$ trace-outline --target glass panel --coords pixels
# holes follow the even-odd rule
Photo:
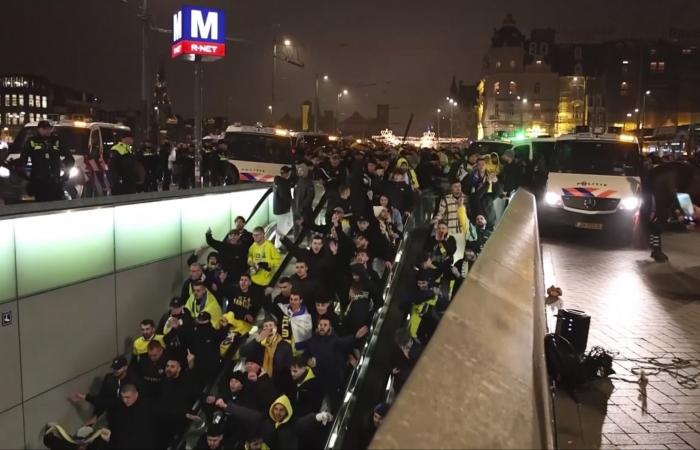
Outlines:
[[[180,214],[181,202],[177,200],[164,201],[116,207],[114,212],[115,234],[116,269],[120,270],[175,256],[180,254],[180,240],[181,234],[180,223]]]
[[[17,263],[18,295],[23,296],[71,284],[114,272],[113,208],[105,208],[85,211],[73,211],[16,219],[15,228]]]
[[[272,206],[272,201],[273,195],[271,194],[266,197],[266,198],[262,205],[258,209],[253,216],[249,219],[245,228],[252,232],[253,229],[258,226],[265,227],[272,221],[274,220],[274,216]]]
[[[0,302],[16,298],[16,285],[15,258],[13,220],[4,220],[0,222],[0,267],[3,267],[0,271]]]
[[[217,194],[185,199],[181,200],[182,222],[182,253],[186,253],[192,251],[205,243],[205,232],[210,226],[215,236],[223,236],[231,229],[230,208],[230,201],[227,194]]]
[[[261,188],[259,189],[255,189],[248,191],[235,192],[230,194],[231,212],[231,223],[233,224],[236,217],[241,216],[247,219],[250,215],[260,199],[264,195],[268,188]]]

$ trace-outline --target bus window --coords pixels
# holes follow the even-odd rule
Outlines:
[[[230,159],[237,160],[267,163],[286,164],[290,164],[292,155],[290,138],[273,136],[262,134],[232,132],[234,133],[227,133],[225,139],[228,145],[227,155]]]

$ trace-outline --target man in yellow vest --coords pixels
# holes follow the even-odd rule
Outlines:
[[[118,143],[111,148],[109,165],[110,175],[110,180],[113,195],[122,194],[136,193],[136,182],[134,168],[135,158],[133,148],[134,139],[132,132],[126,132]]]

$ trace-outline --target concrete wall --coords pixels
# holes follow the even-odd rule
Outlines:
[[[544,331],[544,293],[534,196],[521,190],[515,197],[472,271],[453,300],[434,335],[371,444],[371,448],[553,448],[551,401],[546,388],[543,341]]]
[[[77,408],[66,400],[69,394],[97,389],[102,376],[109,370],[109,363],[115,355],[129,352],[132,339],[139,334],[139,321],[147,317],[157,321],[167,310],[170,298],[178,292],[187,271],[186,260],[193,248],[204,243],[204,232],[210,224],[219,238],[229,229],[236,215],[248,216],[266,189],[250,185],[230,193],[179,199],[169,199],[162,204],[157,201],[147,203],[83,209],[0,219],[0,265],[2,272],[14,274],[0,284],[0,314],[11,319],[0,326],[0,449],[43,448],[41,430],[48,421],[58,422],[71,431],[81,425],[92,413],[89,405]],[[254,225],[265,225],[271,220],[269,208],[266,204],[261,213],[250,222]]]

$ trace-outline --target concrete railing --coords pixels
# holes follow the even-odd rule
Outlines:
[[[531,194],[520,190],[514,198],[472,270],[450,305],[436,331],[371,444],[371,448],[554,448],[554,440],[551,397],[548,389],[543,343],[545,330],[544,291],[535,199]]]

